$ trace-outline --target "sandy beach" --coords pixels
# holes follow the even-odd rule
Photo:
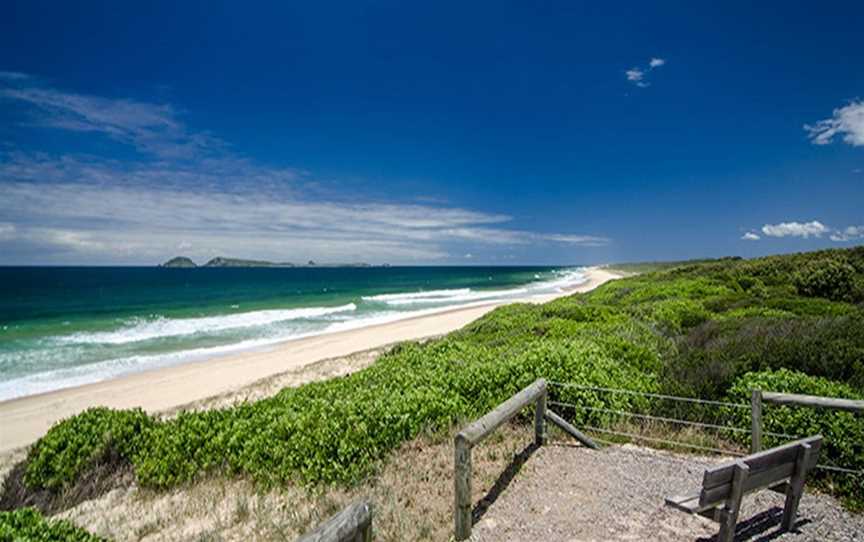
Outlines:
[[[284,386],[351,372],[369,364],[390,344],[436,336],[458,329],[508,301],[455,309],[444,312],[363,328],[289,341],[261,351],[249,352],[134,374],[111,380],[0,402],[0,454],[32,444],[56,422],[94,406],[105,406],[113,408],[142,408],[149,412],[171,411],[183,406],[194,407],[193,403],[224,404],[277,391]],[[600,268],[590,268],[586,270],[587,281],[561,295],[589,290],[620,275]],[[559,296],[549,295],[523,300],[534,302],[545,302]]]

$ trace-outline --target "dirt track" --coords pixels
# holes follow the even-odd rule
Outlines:
[[[645,540],[678,541],[709,540],[716,535],[719,525],[702,517],[689,515],[665,506],[664,499],[668,496],[689,493],[699,488],[704,468],[720,459],[680,455],[627,445],[611,447],[597,451],[575,446],[553,444],[538,449],[527,459],[519,472],[475,523],[472,540],[478,542],[507,541],[568,541]],[[864,515],[851,515],[834,498],[805,491],[799,510],[797,532],[783,533],[778,532],[784,497],[766,490],[746,497],[740,515],[736,540],[855,541],[864,540]]]

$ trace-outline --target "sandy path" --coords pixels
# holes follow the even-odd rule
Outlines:
[[[584,541],[675,541],[712,540],[719,530],[718,524],[697,515],[689,515],[664,505],[667,496],[693,493],[700,485],[705,468],[729,458],[688,456],[628,445],[607,447],[597,451],[570,445],[553,444],[536,449],[510,484],[488,508],[474,527],[471,540],[475,542],[510,540],[542,540],[546,542]],[[778,533],[784,497],[767,490],[745,496],[736,531],[736,540],[855,541],[864,540],[864,516],[848,513],[834,497],[805,490],[796,524],[798,532]]]
[[[0,454],[31,444],[58,421],[78,413],[89,407],[102,405],[114,408],[140,407],[150,412],[167,410],[215,396],[229,395],[260,380],[321,361],[379,348],[398,342],[440,335],[460,328],[504,303],[498,302],[352,330],[285,342],[263,351],[249,352],[124,376],[116,379],[0,402]],[[588,280],[570,292],[590,290],[619,275],[598,268],[589,268],[587,273]],[[557,296],[545,296],[525,301],[544,302]]]

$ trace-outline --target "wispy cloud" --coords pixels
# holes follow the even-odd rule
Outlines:
[[[357,260],[400,263],[453,261],[468,252],[481,259],[504,247],[562,246],[597,247],[611,243],[607,237],[567,232],[535,232],[507,226],[514,220],[508,214],[474,210],[447,204],[435,198],[412,202],[370,201],[323,188],[304,170],[266,166],[231,151],[226,143],[206,133],[187,128],[172,105],[78,94],[47,87],[36,78],[11,76],[0,74],[0,98],[32,108],[33,120],[28,126],[102,135],[140,150],[140,159],[122,161],[95,156],[12,151],[0,156],[0,254],[18,254],[21,260],[48,262],[89,261],[127,263],[154,263],[179,251],[199,259],[220,255],[296,261],[334,261]]]
[[[13,81],[22,81],[30,78],[30,76],[24,73],[11,71],[0,71],[0,80]]]
[[[759,235],[753,232],[746,232],[740,239],[745,240],[754,241],[762,239]]]
[[[144,153],[170,159],[199,157],[224,146],[224,142],[207,133],[190,131],[179,119],[176,111],[170,104],[155,104],[127,99],[117,99],[72,93],[42,86],[29,76],[12,72],[5,72],[1,78],[7,82],[6,87],[0,87],[0,98],[28,105],[33,109],[33,123],[43,126],[77,132],[90,132],[99,133],[121,142],[131,144]]]
[[[635,67],[625,71],[626,76],[628,81],[632,82],[638,86],[643,87],[648,86],[648,83],[644,81],[645,71]]]
[[[113,256],[130,263],[156,261],[171,254],[181,242],[189,256],[204,258],[225,254],[249,257],[328,261],[354,259],[389,263],[448,260],[451,247],[528,246],[539,243],[588,247],[607,245],[611,240],[601,236],[534,232],[501,227],[513,219],[503,214],[427,204],[311,200],[291,186],[294,173],[232,164],[239,183],[244,173],[254,173],[258,180],[252,189],[238,190],[236,185],[218,183],[219,171],[175,169],[167,166],[128,165],[94,159],[35,157],[19,154],[0,164],[0,213],[12,228],[0,240],[22,242],[48,253],[60,250],[74,255]]]
[[[657,68],[664,66],[667,63],[665,59],[656,57],[652,57],[649,61],[646,67],[634,67],[625,71],[626,78],[630,82],[641,88],[651,86],[647,79],[648,74]]]
[[[776,224],[765,224],[761,230],[764,235],[771,237],[800,237],[804,238],[815,237],[820,237],[831,230],[819,221],[813,221],[804,223],[796,222],[787,222]]]
[[[819,145],[826,145],[832,142],[835,136],[842,135],[843,141],[853,146],[864,146],[864,101],[851,101],[847,106],[835,109],[831,118],[821,120],[812,125],[807,124],[803,127],[809,134],[812,143]]]
[[[851,241],[860,239],[864,239],[864,226],[849,226],[842,230],[838,230],[831,234],[830,239],[834,241],[841,242]]]

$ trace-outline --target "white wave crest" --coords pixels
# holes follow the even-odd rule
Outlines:
[[[392,307],[400,307],[449,304],[460,305],[465,303],[522,297],[528,297],[564,291],[584,282],[586,278],[584,273],[580,270],[570,270],[557,273],[551,279],[533,283],[523,287],[497,290],[475,290],[468,288],[444,290],[435,290],[395,294],[386,294],[362,297],[363,301],[380,302]]]
[[[83,343],[100,344],[123,344],[168,337],[211,333],[226,330],[262,326],[284,321],[314,318],[337,313],[355,311],[356,305],[352,303],[335,307],[317,307],[277,310],[264,310],[225,315],[196,318],[170,319],[161,317],[153,320],[134,319],[129,326],[113,331],[85,333],[79,333],[59,338],[60,342],[79,344]]]
[[[464,288],[460,289],[448,289],[434,290],[406,293],[386,294],[367,296],[363,296],[361,300],[376,302],[389,302],[407,300],[421,298],[435,298],[445,300],[452,297],[468,294],[472,290],[469,288]]]

